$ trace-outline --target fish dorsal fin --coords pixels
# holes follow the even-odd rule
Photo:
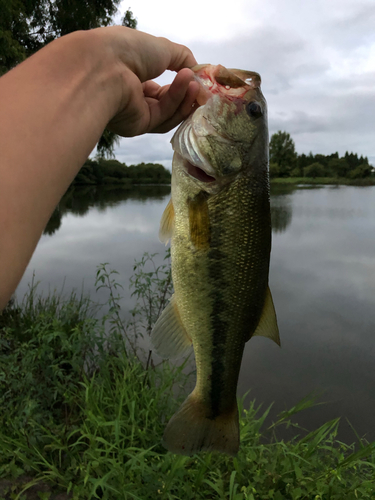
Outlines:
[[[171,239],[173,231],[174,225],[174,209],[172,199],[170,199],[163,213],[160,224],[159,235],[159,240],[163,243],[167,244],[170,239]]]
[[[192,346],[192,340],[187,333],[182,323],[174,295],[173,295],[165,308],[159,317],[151,333],[151,342],[154,349],[157,354],[164,359],[168,359],[180,357]]]
[[[261,316],[257,328],[252,336],[263,336],[269,338],[275,342],[280,346],[280,340],[278,327],[277,323],[276,314],[273,302],[271,293],[269,287],[267,287],[266,297]]]
[[[188,199],[188,210],[189,220],[190,238],[196,249],[203,250],[208,249],[210,244],[210,226],[208,206],[207,200],[208,194],[202,191],[192,199]]]

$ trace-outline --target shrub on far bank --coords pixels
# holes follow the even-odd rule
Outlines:
[[[352,179],[362,179],[370,177],[372,171],[371,167],[367,164],[361,164],[353,170],[348,173],[348,177]]]
[[[295,168],[291,171],[291,175],[289,176],[294,177],[302,177],[303,175],[301,168],[297,167]]]
[[[269,174],[270,178],[275,178],[279,177],[280,173],[280,169],[278,164],[274,162],[270,162],[269,167]]]
[[[304,177],[309,177],[313,178],[320,177],[326,177],[328,173],[325,169],[323,165],[317,162],[308,166],[303,169]]]

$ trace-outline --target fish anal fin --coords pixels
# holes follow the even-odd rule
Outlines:
[[[205,250],[209,248],[210,244],[210,226],[208,206],[207,197],[207,193],[202,191],[192,199],[188,200],[189,227],[190,229],[190,238],[196,249]]]
[[[163,213],[160,224],[159,235],[159,240],[163,243],[167,244],[171,238],[173,233],[174,223],[174,209],[172,199],[170,199]]]
[[[271,293],[269,287],[267,287],[266,297],[260,320],[257,327],[255,331],[247,340],[252,336],[263,336],[271,339],[280,346],[280,340],[275,309],[274,306]]]
[[[162,358],[167,359],[180,357],[185,354],[192,344],[192,340],[187,333],[182,323],[174,295],[173,295],[165,308],[157,320],[151,333],[151,342],[154,350]]]
[[[200,451],[217,451],[234,456],[237,454],[239,447],[239,421],[237,404],[235,403],[232,410],[223,415],[219,415],[214,418],[208,418],[206,404],[193,392],[188,397],[177,412],[172,417],[165,430],[163,438],[163,446],[173,453],[185,455],[191,455]]]

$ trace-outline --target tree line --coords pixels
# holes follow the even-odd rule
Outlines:
[[[170,184],[171,180],[171,175],[170,171],[160,164],[150,163],[141,163],[137,165],[131,165],[129,166],[114,159],[106,159],[98,157],[94,160],[88,158],[73,181],[72,185],[101,185],[106,184],[126,186],[131,186],[137,184]]]
[[[270,142],[270,177],[308,177],[312,178],[319,177],[330,177],[354,179],[359,179],[369,177],[373,174],[373,167],[370,165],[367,157],[360,156],[360,158],[357,153],[347,152],[341,158],[337,152],[329,155],[317,154],[313,155],[312,153],[298,155],[295,149],[295,144],[289,133],[280,131],[272,135]]]

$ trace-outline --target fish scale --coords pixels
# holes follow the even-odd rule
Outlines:
[[[192,343],[194,349],[197,375],[195,388],[167,425],[163,440],[165,446],[174,453],[190,454],[202,450],[216,450],[235,455],[239,446],[239,432],[236,390],[245,343],[254,335],[263,335],[279,343],[277,323],[268,284],[271,234],[268,169],[268,139],[265,101],[260,91],[259,74],[250,85],[247,76],[255,73],[201,65],[197,70],[197,82],[215,77],[215,71],[220,73],[220,81],[211,86],[216,93],[210,97],[206,87],[202,106],[177,131],[171,142],[175,150],[172,171],[172,199],[163,216],[160,235],[163,242],[171,237],[172,275],[175,295],[153,328],[151,339],[156,351],[169,357],[179,354]],[[246,109],[247,102],[253,103],[252,109],[257,110],[257,118],[252,117]],[[203,170],[209,161],[209,177],[196,173],[199,169]],[[236,82],[233,97],[226,83]],[[243,78],[243,88],[239,85],[238,78]],[[188,143],[183,141],[185,137],[193,137]],[[221,83],[225,90],[220,95]]]

